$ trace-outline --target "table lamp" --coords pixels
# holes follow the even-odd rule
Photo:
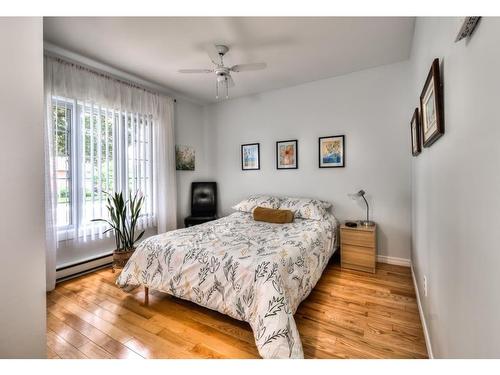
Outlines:
[[[376,224],[374,222],[369,220],[369,205],[365,197],[365,193],[366,194],[364,190],[360,190],[356,193],[351,195],[352,199],[355,199],[361,197],[365,202],[367,211],[366,214],[366,221],[361,221],[361,225],[368,227],[373,226]]]

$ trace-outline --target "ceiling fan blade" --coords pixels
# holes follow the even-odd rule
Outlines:
[[[211,73],[214,71],[210,69],[181,69],[177,72],[182,73]]]
[[[265,63],[251,63],[247,64],[243,64],[235,65],[229,69],[232,70],[230,71],[237,72],[247,71],[260,70],[266,68],[267,64]]]
[[[219,53],[219,52],[214,44],[205,44],[204,47],[205,50],[214,64],[218,65],[222,65],[221,57]]]
[[[235,83],[233,79],[230,75],[225,76],[227,77],[227,81],[228,87],[234,87],[235,85]]]

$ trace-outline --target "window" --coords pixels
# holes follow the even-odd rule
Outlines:
[[[156,225],[153,209],[153,148],[152,143],[153,121],[151,115],[116,111],[97,104],[64,98],[53,97],[53,116],[56,148],[57,208],[57,223],[60,240],[75,238],[91,239],[102,238],[104,229],[102,223],[93,223],[92,219],[109,217],[106,206],[107,194],[122,190],[126,197],[137,192],[145,197],[139,227],[144,228]]]
[[[72,186],[71,166],[72,136],[72,119],[73,107],[69,103],[54,99],[53,116],[55,122],[54,133],[55,131],[56,173],[57,203],[58,213],[57,211],[58,226],[62,228],[67,228],[73,223],[71,207],[73,187]]]

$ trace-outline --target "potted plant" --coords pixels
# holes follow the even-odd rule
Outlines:
[[[129,199],[125,201],[121,192],[120,193],[108,194],[107,201],[107,207],[109,214],[109,219],[95,219],[91,221],[96,221],[106,222],[110,227],[104,233],[114,230],[116,248],[113,252],[113,273],[116,268],[123,268],[135,250],[135,243],[141,239],[145,232],[144,230],[136,236],[136,228],[144,200],[143,196],[139,197],[137,191],[134,196],[130,195]]]

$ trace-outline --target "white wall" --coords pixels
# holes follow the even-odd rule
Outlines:
[[[1,261],[0,284],[0,358],[45,358],[45,255],[43,211],[43,97],[42,18],[0,18],[0,48],[4,53],[1,63],[0,76],[0,125],[1,129],[0,146],[0,191],[2,214],[0,229],[0,257]]]
[[[499,231],[500,191],[500,126],[498,113],[500,73],[500,18],[483,18],[471,40],[453,43],[460,23],[456,18],[419,18],[417,22],[411,59],[413,65],[414,87],[412,93],[415,107],[432,61],[436,57],[440,57],[444,84],[445,135],[412,161],[413,260],[426,319],[429,329],[435,357],[500,357],[500,271]],[[428,278],[428,297],[423,296],[423,276]]]
[[[179,99],[175,105],[175,132],[176,144],[183,145],[189,145],[195,147],[195,171],[176,171],[177,183],[177,226],[181,228],[184,227],[184,218],[190,215],[190,209],[191,199],[190,194],[191,190],[191,182],[196,181],[213,180],[212,174],[208,165],[209,155],[208,138],[204,124],[203,107],[185,100]]]
[[[352,201],[347,195],[363,188],[368,193],[374,219],[379,225],[379,255],[410,259],[410,167],[409,122],[411,115],[409,111],[409,62],[403,62],[342,76],[219,103],[206,107],[207,125],[213,157],[209,165],[219,184],[221,214],[228,214],[235,203],[253,193],[314,197],[333,202],[335,215],[340,219],[362,219],[365,214],[364,203]],[[345,134],[346,168],[318,169],[318,137]],[[277,170],[275,155],[276,140],[298,139],[299,170]],[[261,171],[241,171],[240,144],[260,142],[261,158]]]

